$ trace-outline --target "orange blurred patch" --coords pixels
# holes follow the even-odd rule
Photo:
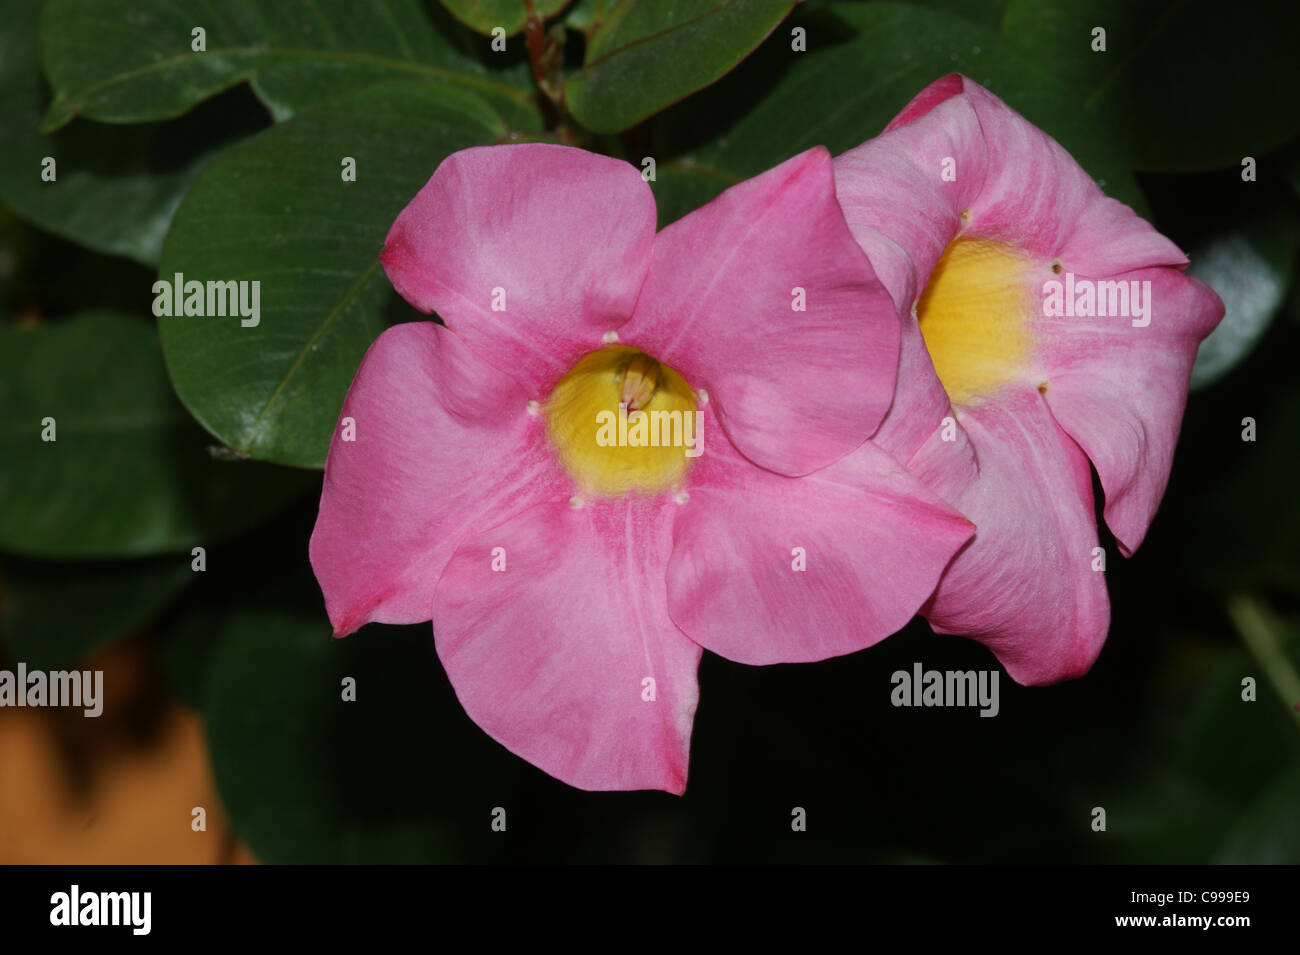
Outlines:
[[[150,644],[134,638],[82,662],[79,667],[104,670],[105,713],[98,719],[84,718],[79,711],[0,708],[0,864],[198,864],[255,862],[248,850],[237,843],[217,796],[200,717],[171,697],[155,667]],[[196,807],[206,811],[206,831],[194,831]]]

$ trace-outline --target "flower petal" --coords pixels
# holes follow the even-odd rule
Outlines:
[[[317,522],[308,549],[336,635],[341,636],[368,622],[413,623],[431,619],[434,584],[464,531],[489,512],[501,518],[543,498],[566,499],[569,492],[546,445],[541,422],[527,413],[527,399],[514,381],[481,360],[453,333],[430,322],[413,322],[389,328],[370,347],[349,390],[330,446]],[[349,418],[356,436],[347,441]]]
[[[694,387],[707,389],[723,428],[740,452],[764,467],[786,474],[804,474],[824,466],[860,444],[875,429],[891,401],[897,368],[900,322],[888,296],[850,236],[835,198],[830,155],[820,146],[727,191],[707,205],[665,228],[656,239],[654,262],[632,319],[620,332],[620,339],[649,353],[680,371]]]
[[[890,126],[887,132],[834,159],[836,191],[850,229],[905,318],[901,335],[899,372],[894,402],[872,440],[902,461],[907,461],[951,412],[948,397],[937,377],[913,310],[944,249],[962,227],[961,213],[974,202],[985,175],[986,149],[977,117],[967,98],[959,95],[963,78],[953,73],[924,89]],[[953,178],[943,175],[949,162]]]
[[[1224,305],[1215,293],[1198,280],[1168,267],[1123,274],[1120,281],[1149,282],[1148,313],[1142,320],[1125,317],[1040,319],[1041,324],[1051,323],[1050,334],[1041,334],[1038,355],[1047,384],[1046,399],[1057,421],[1093,461],[1105,492],[1104,516],[1123,553],[1127,556],[1139,546],[1163,495],[1168,480],[1198,344],[1213,329],[1223,315]]]
[[[1107,197],[1063,147],[979,84],[957,74],[940,79],[919,94],[879,136],[836,158],[836,188],[850,228],[901,307],[913,305],[947,244],[959,235],[1001,241],[1044,261],[1060,258],[1067,269],[1097,276],[1160,265],[1186,265],[1183,252],[1122,203]],[[954,80],[960,81],[961,93],[954,93]]]
[[[570,785],[589,790],[660,789],[680,795],[685,789],[692,722],[698,698],[696,670],[702,652],[669,619],[663,571],[671,545],[672,511],[661,499],[629,498],[574,509],[567,504],[544,504],[465,542],[448,565],[437,589],[433,624],[438,651],[463,707],[481,728],[516,754]],[[505,570],[493,570],[494,548],[504,548]]]
[[[795,479],[758,468],[721,440],[715,440],[688,479],[689,499],[680,507],[668,575],[669,606],[674,619],[691,638],[728,659],[751,664],[815,661],[869,647],[904,626],[931,594],[951,556],[971,537],[972,526],[870,441],[821,471]]]
[[[530,398],[540,399],[581,354],[599,345],[602,334],[621,325],[630,315],[650,263],[657,213],[649,186],[629,163],[571,148],[547,144],[520,144],[470,148],[450,155],[398,217],[388,235],[381,259],[393,285],[416,309],[435,312],[479,354],[522,384]]]
[[[1092,569],[1098,546],[1089,467],[1085,455],[1055,423],[1042,397],[1032,389],[1003,394],[998,401],[960,410],[956,441],[947,441],[937,432],[908,464],[911,470],[976,524],[975,538],[951,563],[925,613],[936,632],[969,635],[989,646],[1015,681],[1031,686],[1076,677],[1087,671],[1100,651],[1108,629],[1109,611],[1103,572]]]
[[[948,96],[935,103],[931,91],[943,84],[951,88],[953,77],[947,77],[924,89],[895,122],[910,114],[912,118],[834,159],[837,195],[850,230],[901,310],[909,310],[917,301],[926,282],[948,243],[962,228],[961,214],[973,204],[985,179],[987,150],[977,116],[966,96]],[[931,104],[925,113],[916,113],[916,103]]]

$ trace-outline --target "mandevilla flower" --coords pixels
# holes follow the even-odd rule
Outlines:
[[[892,404],[901,330],[897,311],[854,241],[836,202],[830,156],[817,148],[729,191],[657,235],[653,194],[634,166],[559,145],[530,144],[469,149],[449,157],[393,224],[381,258],[394,287],[413,305],[444,320],[391,327],[370,347],[340,413],[355,431],[334,433],[310,556],[338,636],[369,622],[410,623],[432,619],[437,650],[465,710],[486,732],[519,755],[569,784],[590,789],[684,789],[701,646],[746,663],[815,660],[868,646],[905,624],[932,591],[943,568],[972,532],[968,523],[867,439]]]
[[[1207,286],[1182,273],[1187,257],[1130,209],[1105,195],[1062,147],[982,87],[959,75],[947,76],[924,89],[879,136],[835,160],[837,191],[850,227],[900,309],[912,311],[903,336],[898,395],[875,440],[977,524],[975,538],[950,565],[925,613],[936,632],[970,635],[989,645],[1014,679],[1030,685],[1079,676],[1093,664],[1108,631],[1109,609],[1096,525],[1089,459],[1095,467],[1105,494],[1104,518],[1126,556],[1142,541],[1166,486],[1197,346],[1223,315],[1223,304]]]

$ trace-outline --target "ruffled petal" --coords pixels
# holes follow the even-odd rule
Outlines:
[[[689,499],[680,507],[668,575],[669,606],[674,619],[691,638],[728,659],[751,664],[816,661],[866,648],[902,628],[931,594],[947,562],[971,536],[972,526],[870,441],[821,471],[795,479],[757,468],[723,441],[715,439],[688,481]]]
[[[911,461],[908,468],[976,524],[974,540],[951,562],[924,614],[937,632],[968,635],[991,647],[1011,677],[1023,684],[1043,684],[1076,677],[1087,671],[1101,650],[1110,620],[1103,570],[1094,570],[1098,545],[1089,466],[1084,454],[1054,421],[1042,397],[1032,389],[1006,393],[997,401],[961,410],[952,442],[937,432]]]
[[[623,324],[629,317],[650,264],[657,214],[650,187],[630,164],[577,149],[548,144],[523,144],[468,148],[449,156],[395,221],[380,257],[393,285],[415,308],[435,312],[486,360],[515,377],[533,399],[543,397],[580,355],[599,345],[602,334]]]
[[[430,620],[435,582],[464,532],[489,513],[499,520],[541,499],[565,499],[570,494],[547,446],[540,421],[527,413],[527,398],[513,380],[478,358],[453,332],[429,322],[414,322],[389,328],[370,347],[349,390],[331,442],[317,521],[309,545],[310,558],[337,636],[342,636],[371,621],[404,624]]]
[[[1066,268],[1099,275],[1153,266],[1186,264],[1186,258],[1177,247],[1124,204],[1106,196],[1091,177],[1060,144],[977,83],[963,77],[964,92],[977,116],[988,151],[986,175],[965,227],[968,234],[1009,243],[1032,256],[1062,259]]]
[[[850,229],[901,310],[907,311],[916,303],[927,280],[947,245],[962,228],[962,215],[977,199],[987,171],[987,149],[976,113],[967,97],[951,95],[952,76],[933,83],[908,106],[887,132],[834,159],[836,191]],[[937,101],[930,91],[935,87],[950,94]],[[916,104],[929,105],[920,113]]]
[[[710,203],[664,229],[656,240],[654,262],[634,315],[619,337],[679,370],[695,388],[707,390],[721,424],[736,447],[751,460],[778,473],[797,475],[816,470],[855,448],[875,429],[891,401],[897,368],[900,322],[892,303],[848,231],[835,197],[830,155],[819,146],[729,190]]]
[[[1224,313],[1223,301],[1204,284],[1169,267],[1122,274],[1114,280],[1135,283],[1148,307],[1144,317],[1043,318],[1037,359],[1041,365],[1047,403],[1062,428],[1079,444],[1094,464],[1105,493],[1104,517],[1126,557],[1140,545],[1166,488],[1188,392],[1190,374],[1200,340],[1211,332]]]

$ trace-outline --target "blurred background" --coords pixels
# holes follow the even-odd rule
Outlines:
[[[0,24],[0,669],[103,669],[107,705],[99,720],[61,709],[0,709],[0,863],[505,861],[1300,862],[1300,301],[1294,277],[1300,246],[1300,6],[1290,2],[851,2],[535,0],[479,2],[403,0],[223,0],[188,11],[161,0],[20,0]],[[995,668],[994,657],[972,641],[933,635],[920,620],[875,649],[820,664],[750,668],[705,655],[687,795],[579,793],[493,743],[461,710],[437,660],[429,628],[372,626],[336,642],[306,558],[328,436],[364,347],[389,323],[417,319],[373,265],[389,223],[447,153],[474,143],[553,138],[629,159],[654,158],[661,226],[741,180],[819,142],[840,153],[875,134],[924,84],[955,70],[985,84],[1068,147],[1101,184],[1176,241],[1228,306],[1223,326],[1202,346],[1168,494],[1141,550],[1125,561],[1106,536],[1112,628],[1099,662],[1082,680],[1030,690],[1002,678],[1000,715],[889,705],[893,670]],[[153,318],[153,280],[180,271],[197,278],[264,278],[260,327],[240,330],[237,320]],[[340,702],[340,680],[357,679],[357,702]],[[44,416],[58,420],[57,442],[39,440]],[[508,831],[491,831],[493,807],[507,809]],[[807,832],[791,832],[792,808],[807,810]],[[1092,831],[1093,807],[1106,808],[1107,831]],[[206,809],[206,830],[192,829],[193,808]]]

